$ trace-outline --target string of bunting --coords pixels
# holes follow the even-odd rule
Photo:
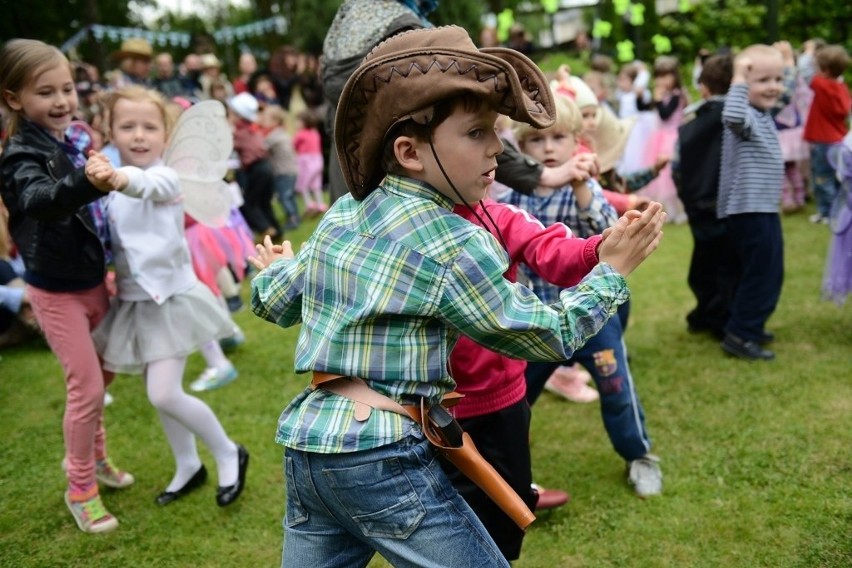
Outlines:
[[[91,24],[80,30],[59,47],[62,52],[67,53],[77,47],[90,34],[99,44],[106,39],[113,43],[132,38],[144,38],[153,45],[183,47],[189,47],[191,40],[191,34],[187,32],[175,31],[155,31],[139,28],[108,26],[97,24]],[[215,41],[230,44],[236,41],[273,32],[280,34],[286,34],[288,27],[287,20],[282,15],[269,18],[238,26],[228,26],[218,29],[212,34]]]

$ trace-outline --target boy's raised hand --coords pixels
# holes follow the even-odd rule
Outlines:
[[[285,240],[279,245],[273,244],[271,237],[267,235],[264,237],[263,244],[256,244],[257,256],[248,256],[248,261],[256,268],[261,271],[274,262],[280,259],[291,259],[295,257],[290,240]]]
[[[663,234],[662,229],[666,216],[659,202],[651,202],[644,212],[628,211],[622,216],[614,226],[604,231],[603,238],[599,250],[599,257],[600,261],[609,263],[617,272],[626,277],[648,257],[658,246]]]

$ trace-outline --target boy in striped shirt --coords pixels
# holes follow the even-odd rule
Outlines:
[[[783,240],[779,212],[783,173],[783,161],[776,129],[770,112],[783,92],[784,63],[780,50],[767,45],[757,44],[744,49],[735,59],[733,80],[721,114],[724,127],[717,211],[718,218],[727,220],[737,274],[734,295],[721,347],[727,353],[746,360],[772,360],[775,354],[764,346],[775,337],[765,329],[765,324],[777,306],[783,281]]]

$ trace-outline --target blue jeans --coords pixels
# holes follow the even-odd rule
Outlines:
[[[635,389],[627,358],[627,351],[623,340],[622,319],[614,315],[601,330],[576,352],[570,361],[582,364],[591,374],[599,392],[602,417],[605,429],[616,452],[628,462],[648,454],[651,447],[651,441],[645,428],[644,412]],[[531,405],[541,392],[548,378],[561,363],[546,363],[530,362],[526,369],[527,398]]]
[[[829,152],[836,144],[810,143],[810,161],[813,190],[818,212],[823,217],[830,217],[832,206],[838,190],[838,184],[835,171],[828,159]]]
[[[313,566],[349,568],[367,565],[376,551],[395,567],[510,567],[475,514],[450,483],[428,441],[409,438],[368,451],[336,454],[319,454],[286,449],[284,463],[287,491],[282,568]]]
[[[287,217],[287,228],[293,228],[299,225],[299,217],[295,194],[296,174],[276,174],[274,178],[274,191]]]

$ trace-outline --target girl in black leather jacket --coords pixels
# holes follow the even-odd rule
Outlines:
[[[118,521],[102,506],[97,482],[112,487],[125,487],[133,482],[133,476],[114,467],[107,456],[103,420],[104,391],[114,376],[103,370],[90,334],[109,309],[108,293],[104,283],[106,260],[107,223],[98,202],[108,188],[95,186],[85,173],[86,157],[64,138],[78,105],[70,64],[58,49],[38,41],[19,39],[8,41],[0,52],[0,91],[10,137],[0,158],[0,193],[10,212],[10,232],[27,268],[24,277],[32,308],[48,342],[64,369],[67,395],[63,426],[65,446],[64,466],[68,480],[65,501],[81,531],[93,533],[116,529]]]

